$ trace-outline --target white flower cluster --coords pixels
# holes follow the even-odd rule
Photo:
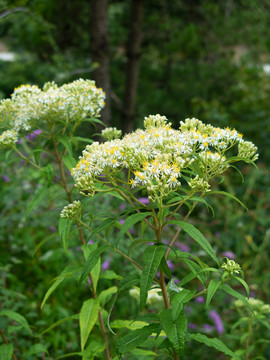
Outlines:
[[[210,125],[205,125],[197,119],[188,119],[181,123],[180,130],[172,129],[165,116],[151,115],[144,120],[145,131],[140,129],[121,138],[100,144],[96,142],[86,147],[76,167],[71,170],[77,187],[83,192],[88,192],[91,196],[94,191],[93,184],[97,181],[103,182],[108,181],[115,186],[119,180],[125,184],[127,188],[142,187],[146,189],[150,200],[154,200],[175,190],[181,186],[180,178],[190,177],[190,186],[196,191],[209,192],[209,179],[224,172],[229,166],[224,153],[234,145],[242,143],[242,135],[235,130],[217,128]],[[129,170],[121,173],[121,169]],[[122,177],[127,174],[127,179]],[[196,166],[200,171],[196,172]],[[86,187],[89,182],[90,188]]]
[[[82,209],[82,205],[80,201],[72,201],[74,202],[64,207],[60,215],[60,217],[72,220],[79,220],[81,217]]]
[[[11,147],[15,145],[18,140],[18,138],[17,133],[13,130],[8,130],[4,132],[0,136],[0,146],[5,147]]]
[[[255,313],[260,314],[270,314],[270,305],[268,304],[266,304],[261,300],[253,298],[249,298],[249,299],[246,298],[247,302],[248,301]],[[236,307],[244,307],[245,305],[243,301],[241,300],[236,300],[235,303]]]
[[[76,121],[81,122],[86,116],[93,117],[98,116],[100,111],[104,105],[105,93],[100,89],[96,88],[94,81],[80,79],[71,83],[58,87],[54,82],[45,84],[42,90],[35,86],[23,85],[15,89],[10,99],[2,100],[0,104],[0,115],[3,121],[10,127],[17,132],[24,130],[28,131],[35,124],[39,121],[50,123],[57,121],[67,122]]]
[[[230,276],[232,276],[235,272],[236,274],[240,272],[241,268],[239,264],[238,264],[233,260],[229,260],[227,257],[227,263],[223,263],[221,267],[222,268],[229,273]]]
[[[114,139],[118,139],[122,136],[122,132],[121,130],[117,130],[117,128],[113,127],[109,127],[103,130],[102,130],[101,134],[103,138],[107,141],[113,140]]]

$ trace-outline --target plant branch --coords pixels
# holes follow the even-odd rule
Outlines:
[[[0,328],[0,335],[2,338],[5,344],[8,345],[8,341],[4,334],[2,330]],[[12,356],[13,360],[17,360],[17,359],[14,353],[12,353]]]

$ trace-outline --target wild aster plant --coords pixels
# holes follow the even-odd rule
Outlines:
[[[118,286],[125,286],[125,281],[141,285],[137,295],[139,299],[139,311],[142,311],[147,304],[153,281],[159,286],[155,291],[162,294],[164,306],[156,318],[157,324],[145,323],[144,327],[124,336],[117,344],[117,353],[122,354],[132,350],[155,332],[159,338],[160,329],[167,338],[160,348],[167,347],[175,360],[182,354],[187,337],[187,319],[183,306],[192,299],[206,294],[206,307],[217,290],[221,289],[233,296],[243,299],[246,305],[252,310],[246,299],[225,283],[232,278],[236,279],[248,290],[247,283],[237,274],[244,275],[239,265],[230,259],[221,266],[212,247],[199,230],[186,221],[198,203],[202,202],[209,206],[203,198],[207,195],[217,193],[213,188],[213,179],[220,176],[236,162],[243,161],[253,164],[258,157],[257,148],[250,142],[244,141],[243,136],[234,129],[222,129],[205,124],[194,118],[180,122],[180,129],[175,131],[165,117],[158,114],[145,117],[144,130],[139,129],[132,133],[126,135],[121,139],[113,139],[113,129],[104,130],[110,140],[104,143],[94,143],[87,146],[72,173],[76,186],[82,195],[93,196],[97,193],[115,193],[135,208],[133,214],[127,209],[127,217],[115,241],[106,240],[101,234],[106,228],[105,224],[96,228],[81,220],[77,221],[109,247],[133,263],[141,272],[140,277],[128,278]],[[119,250],[118,245],[124,235],[132,226],[141,221],[145,222],[153,232],[156,240],[135,240],[128,248],[149,241],[151,245],[146,247],[142,257],[142,266],[129,256]],[[169,254],[170,250],[176,241],[181,229],[190,235],[216,263],[217,268],[211,267],[189,253],[183,253],[179,251]],[[171,257],[183,262],[191,271],[177,286],[172,278],[168,262]],[[203,334],[193,334],[188,337],[214,347],[235,358],[238,357],[217,339],[209,339]],[[163,238],[164,228],[170,224],[175,224],[178,228],[169,245]],[[195,277],[203,284],[203,290],[197,293],[195,289],[190,289],[187,285]],[[81,279],[91,270],[95,253],[87,258]],[[189,210],[181,219],[179,212],[183,205],[188,205]],[[139,201],[141,192],[148,195],[149,204]],[[119,226],[119,221],[111,219],[107,226]],[[215,277],[209,279],[209,273],[214,273]],[[165,274],[170,280],[166,285]],[[220,192],[237,200],[232,195]],[[158,341],[155,346],[159,347]]]

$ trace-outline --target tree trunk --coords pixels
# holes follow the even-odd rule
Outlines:
[[[97,86],[102,88],[106,95],[105,106],[101,113],[101,120],[109,127],[111,120],[110,90],[110,77],[109,68],[110,64],[109,45],[108,18],[108,0],[90,0],[91,12],[90,24],[91,48],[91,53],[92,61],[98,64],[98,66],[93,72],[93,78],[95,81]]]
[[[132,131],[134,127],[134,118],[136,99],[137,86],[138,82],[139,70],[140,55],[141,49],[142,29],[143,11],[144,0],[132,0],[131,11],[131,25],[129,37],[126,49],[128,61],[127,65],[126,80],[125,90],[122,113],[122,129],[125,134]]]

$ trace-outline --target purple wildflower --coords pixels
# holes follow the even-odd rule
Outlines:
[[[125,221],[124,219],[121,219],[117,222],[119,222],[119,224],[123,225]]]
[[[31,133],[25,136],[26,139],[32,141],[38,136],[42,133],[42,130],[38,129],[36,130],[35,130]]]
[[[102,269],[104,270],[108,270],[110,263],[110,258],[107,258],[102,264]]]
[[[10,182],[10,178],[6,175],[2,175],[2,180],[5,182]]]
[[[198,296],[195,300],[199,303],[204,303],[205,301],[204,297],[200,296]]]
[[[175,244],[178,248],[180,248],[181,251],[186,252],[190,252],[190,250],[191,250],[189,246],[181,242],[179,242]]]
[[[236,255],[231,251],[226,251],[222,253],[222,256],[224,256],[230,259],[235,259]]]
[[[169,260],[168,259],[167,264],[170,270],[173,270],[174,268],[174,264]]]
[[[51,233],[52,233],[56,232],[56,227],[54,226],[50,226],[49,229]]]
[[[142,198],[138,198],[138,202],[139,200],[142,204],[147,205],[149,204],[149,199],[146,197],[140,197]]]
[[[197,325],[193,323],[188,323],[188,328],[193,329],[195,330],[197,327]]]
[[[208,333],[214,330],[214,327],[208,324],[203,324],[202,327],[205,331],[206,332]]]
[[[94,244],[94,242],[90,239],[88,242],[88,244]]]
[[[218,334],[222,334],[224,333],[224,329],[223,322],[219,314],[218,314],[216,310],[211,310],[209,314],[209,317],[213,322],[215,326],[218,333]]]

